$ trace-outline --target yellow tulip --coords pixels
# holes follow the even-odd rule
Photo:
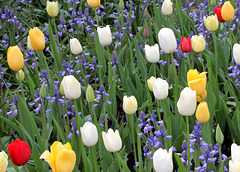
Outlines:
[[[202,102],[202,101],[206,99],[207,93],[206,89],[202,95],[202,98],[201,97],[201,96],[197,96],[197,102]],[[203,100],[202,99],[203,98]]]
[[[157,79],[153,76],[151,76],[147,81],[148,87],[150,91],[153,91],[153,84],[156,80]]]
[[[47,1],[47,7],[46,7],[48,15],[51,17],[54,17],[58,15],[59,11],[59,6],[57,1],[55,2],[51,2]]]
[[[231,3],[230,1],[226,1],[222,7],[221,11],[221,15],[223,19],[223,20],[227,21],[231,21],[233,18],[235,13],[234,8]]]
[[[30,41],[29,43],[32,47],[34,50],[38,51],[42,51],[45,47],[45,39],[44,35],[40,29],[37,28],[39,27],[34,27],[33,29],[31,28],[29,32]]]
[[[197,70],[190,69],[187,74],[188,84],[188,85],[192,90],[196,90],[197,97],[198,96],[199,96],[203,94],[205,90],[206,86],[206,80],[207,82],[206,76],[206,72],[203,72],[199,74]]]
[[[76,155],[71,146],[70,143],[68,143],[64,145],[60,142],[56,141],[51,145],[50,150],[51,152],[47,151],[49,150],[44,151],[42,155],[41,154],[40,159],[44,159],[49,165],[52,169],[53,172],[72,172],[74,168],[76,161]]]
[[[206,19],[205,15],[203,18],[205,27],[208,29],[206,30],[212,31],[216,31],[218,28],[218,19],[216,14],[214,15],[208,16]]]
[[[93,8],[96,8],[100,6],[100,0],[87,0],[88,5]]]
[[[18,71],[22,69],[24,65],[24,60],[23,55],[19,47],[16,45],[17,46],[12,46],[8,48],[7,55],[7,61],[10,68],[14,71]]]
[[[196,112],[196,116],[197,120],[201,123],[205,123],[208,122],[209,118],[210,120],[210,114],[207,103],[205,102],[201,102],[198,106]]]
[[[202,52],[205,48],[206,41],[205,40],[203,36],[203,35],[198,36],[196,35],[194,36],[192,36],[191,41],[193,50],[196,52]]]

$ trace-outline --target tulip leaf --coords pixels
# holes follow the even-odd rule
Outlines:
[[[175,153],[174,154],[175,158],[177,162],[179,168],[181,172],[185,172],[186,171],[182,162],[178,155]]]

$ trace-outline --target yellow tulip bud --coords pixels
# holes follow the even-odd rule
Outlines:
[[[201,102],[198,106],[196,112],[196,116],[197,120],[201,123],[205,123],[208,122],[209,118],[210,120],[210,114],[207,103],[205,102]]]
[[[151,76],[147,81],[148,87],[150,91],[153,91],[153,84],[156,80],[157,79],[153,76]]]
[[[100,0],[87,0],[88,5],[93,8],[96,8],[100,6]]]
[[[125,113],[131,115],[129,114],[134,114],[137,110],[138,104],[136,98],[133,96],[129,96],[131,97],[124,96],[123,99],[123,109]]]
[[[12,46],[8,48],[7,55],[7,61],[10,68],[14,71],[18,71],[22,69],[24,65],[24,60],[23,55],[19,47],[17,46]]]
[[[63,82],[61,82],[60,85],[60,89],[59,89],[61,94],[64,96],[65,96],[63,85]]]
[[[20,80],[23,81],[25,77],[25,76],[24,72],[22,71],[24,70],[19,70],[16,74],[16,78],[19,82]]]
[[[202,102],[202,101],[206,99],[207,93],[206,89],[204,92],[201,96],[197,96],[197,102]],[[202,98],[200,97],[202,96]],[[201,99],[203,98],[203,100]]]
[[[48,15],[51,17],[54,17],[58,15],[59,11],[59,6],[57,1],[55,2],[51,2],[47,1],[47,7],[46,7]]]
[[[191,41],[193,50],[196,52],[202,52],[205,48],[206,41],[205,40],[203,36],[203,35],[198,36],[196,35],[194,36],[192,36]]]
[[[235,13],[234,8],[231,3],[230,1],[226,1],[222,7],[221,11],[221,15],[223,19],[223,20],[227,21],[231,21],[233,18]]]
[[[29,44],[31,44],[32,48],[37,51],[42,51],[45,47],[45,39],[44,35],[40,29],[37,28],[39,27],[34,27],[33,29],[31,28],[29,32],[30,40]]]
[[[90,103],[94,102],[94,92],[91,86],[89,84],[86,91],[86,99],[88,103]]]
[[[198,96],[199,96],[203,94],[206,88],[206,72],[201,72],[203,73],[198,74],[198,71],[195,69],[196,70],[190,69],[187,74],[188,84],[188,85],[192,90],[196,90],[197,97]]]
[[[218,28],[218,19],[216,14],[214,15],[208,16],[206,19],[205,15],[203,18],[205,27],[208,29],[206,30],[212,31],[216,31]]]

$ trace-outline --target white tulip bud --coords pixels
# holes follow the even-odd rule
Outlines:
[[[235,61],[239,66],[240,64],[240,44],[235,43],[233,47],[233,56]]]
[[[51,2],[47,1],[47,7],[46,7],[48,15],[51,17],[56,17],[58,15],[59,11],[59,6],[57,1],[55,2]]]
[[[172,151],[171,147],[167,153],[167,150],[165,149],[159,148],[158,150],[154,152],[153,157],[153,165],[156,172],[172,172],[173,170],[172,152]]]
[[[138,104],[136,98],[133,96],[129,97],[125,96],[123,98],[123,109],[126,114],[134,114],[136,111],[138,107]]]
[[[62,81],[64,92],[65,96],[69,99],[76,99],[80,97],[81,95],[81,85],[77,79],[72,75],[67,75],[69,76],[64,76],[63,80]]]
[[[106,134],[106,132],[102,132],[102,136],[104,143],[106,149],[110,152],[115,152],[120,151],[120,150],[122,147],[122,141],[118,131],[119,130],[115,130],[115,132],[110,128]]]
[[[146,44],[145,47],[145,52],[147,60],[151,63],[157,63],[159,61],[160,57],[159,48],[158,44],[153,45],[155,46],[150,46]]]
[[[238,144],[233,143],[231,146],[231,159],[233,159],[229,161],[229,172],[236,172],[240,171],[240,146],[236,145]]]
[[[109,25],[106,25],[108,26],[102,28],[98,27],[97,29],[99,40],[100,41],[101,45],[107,45],[111,44],[112,40],[112,35]]]
[[[167,81],[160,78],[157,78],[153,84],[153,93],[155,97],[157,100],[161,100],[166,99],[168,95],[168,91],[169,85]]]
[[[79,39],[74,38],[72,39],[70,39],[70,49],[72,53],[76,55],[81,53],[82,51],[82,47],[79,41],[77,40]]]
[[[174,52],[177,48],[177,42],[173,31],[172,30],[172,29],[167,28],[163,28],[159,31],[158,36],[158,37],[161,49],[166,53],[170,53]]]
[[[161,10],[162,8],[162,13],[165,15],[171,15],[173,10],[172,6],[173,2],[172,4],[171,0],[164,0],[163,5],[162,3],[162,7]]]
[[[86,122],[83,126],[84,127],[80,127],[81,134],[83,143],[85,144],[83,145],[89,146],[93,146],[97,143],[98,139],[98,132],[96,126],[90,122]]]

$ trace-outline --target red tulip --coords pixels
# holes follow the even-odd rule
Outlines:
[[[224,21],[221,14],[221,10],[222,8],[223,7],[219,6],[214,8],[215,12],[215,13],[217,16],[219,21],[221,22],[225,22],[225,19]]]
[[[148,25],[146,25],[143,32],[143,36],[144,38],[148,38],[149,36],[149,32]]]
[[[8,149],[10,157],[13,163],[14,164],[18,166],[25,165],[28,161],[31,155],[31,151],[27,143],[23,141],[19,140],[21,139],[16,139],[15,141],[8,145]]]
[[[191,51],[192,49],[191,40],[189,36],[188,38],[182,37],[180,45],[182,52],[186,53]]]

